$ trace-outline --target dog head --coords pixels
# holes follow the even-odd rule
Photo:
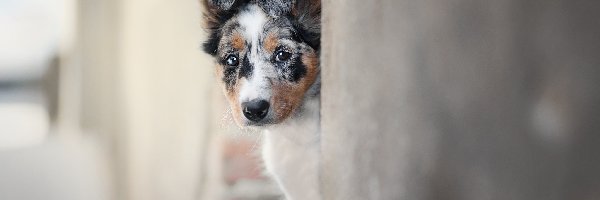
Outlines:
[[[320,74],[319,58],[320,38],[320,0],[201,0],[205,8],[204,15],[205,28],[209,31],[209,36],[203,47],[205,52],[213,56],[217,62],[216,71],[223,85],[225,95],[230,103],[234,120],[241,126],[257,126],[280,123],[293,115],[301,105],[311,87],[318,87],[318,81]]]

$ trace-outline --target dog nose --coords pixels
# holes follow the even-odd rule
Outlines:
[[[265,118],[268,112],[270,105],[268,104],[270,103],[265,100],[256,99],[251,101],[242,103],[242,107],[244,116],[248,119],[252,121],[257,122]]]

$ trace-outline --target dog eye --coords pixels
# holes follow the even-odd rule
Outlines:
[[[291,55],[291,53],[284,51],[278,51],[275,56],[275,60],[278,62],[284,62],[290,59]]]
[[[237,66],[239,64],[239,60],[237,56],[235,55],[231,55],[227,56],[227,57],[225,61],[225,64],[229,66]]]

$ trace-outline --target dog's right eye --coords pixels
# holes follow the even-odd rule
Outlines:
[[[227,56],[225,60],[225,64],[229,66],[238,66],[239,64],[239,60],[237,56],[235,55],[231,55]]]
[[[275,60],[278,62],[284,62],[290,59],[291,55],[292,54],[286,51],[281,50],[277,52],[275,56]]]

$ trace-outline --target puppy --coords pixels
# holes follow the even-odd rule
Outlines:
[[[203,47],[205,52],[213,56],[216,62],[216,71],[232,111],[233,119],[241,128],[255,128],[264,130],[264,137],[262,154],[266,169],[279,185],[288,200],[314,200],[321,199],[319,180],[319,144],[320,76],[319,54],[320,48],[320,24],[321,4],[320,0],[201,0],[204,7],[204,15],[205,29],[209,32],[209,36]]]

